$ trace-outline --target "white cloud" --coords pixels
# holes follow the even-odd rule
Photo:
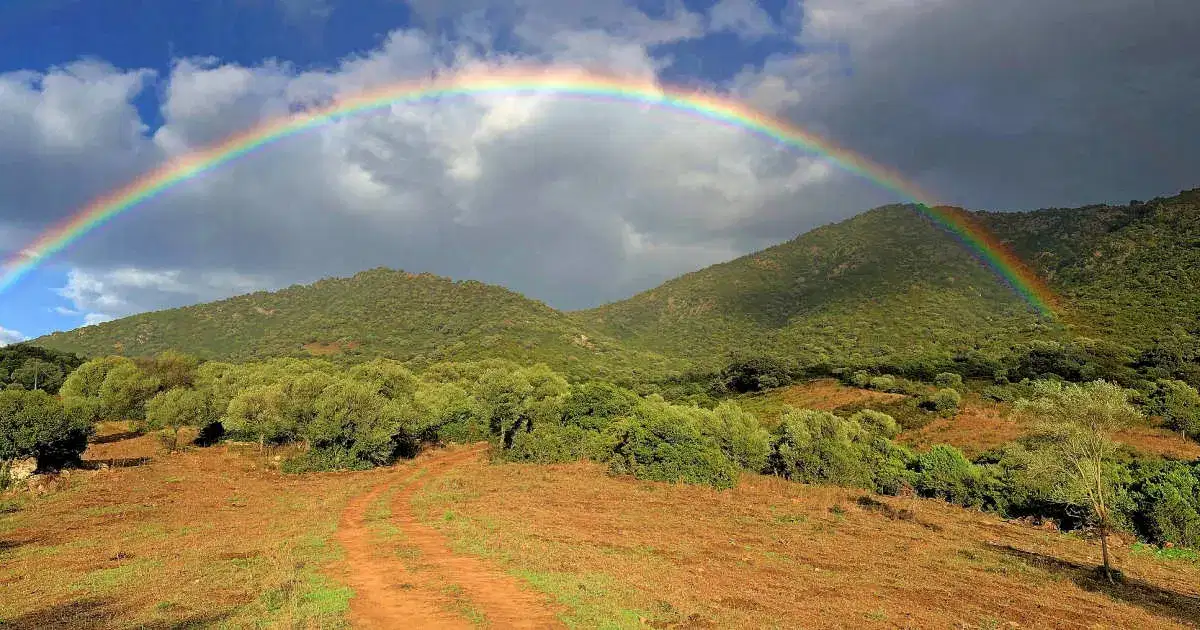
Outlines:
[[[14,330],[10,330],[0,326],[0,347],[26,340],[26,336],[19,332]]]
[[[807,228],[895,198],[819,157],[795,154],[761,138],[677,113],[598,98],[490,96],[403,102],[278,141],[168,190],[72,245],[57,260],[74,269],[61,293],[74,311],[96,319],[353,272],[380,265],[501,283],[558,306],[584,306],[629,295],[675,274],[788,238]],[[0,255],[104,191],[123,185],[164,158],[207,145],[272,117],[348,95],[424,78],[494,74],[537,63],[563,72],[591,70],[653,85],[672,62],[659,46],[727,29],[752,39],[776,27],[752,2],[724,0],[703,16],[669,0],[654,18],[624,2],[409,0],[434,31],[395,30],[378,47],[327,68],[303,71],[281,61],[246,66],[217,59],[182,59],[164,76],[90,62],[37,73],[0,74],[0,163],[13,166],[0,173]],[[802,46],[800,52],[775,54],[737,74],[726,88],[740,99],[887,164],[912,179],[943,178],[949,190],[967,189],[986,200],[1057,186],[1073,173],[1025,166],[1051,160],[1092,175],[1092,187],[1135,174],[1149,182],[1172,169],[1193,178],[1196,163],[1179,133],[1158,142],[1182,157],[1153,170],[1136,166],[1140,157],[1116,137],[1136,125],[1096,122],[1104,91],[1083,81],[1089,63],[1122,40],[1130,56],[1171,56],[1174,94],[1189,95],[1188,63],[1197,58],[1168,37],[1146,47],[1144,35],[1086,38],[1087,55],[1077,60],[1038,18],[1037,2],[1018,0],[1025,12],[1000,2],[928,0],[808,0],[784,21]],[[162,126],[149,133],[131,101],[152,77],[162,99]],[[1073,143],[1018,143],[1012,130],[1033,129],[1050,139],[1075,119],[1109,140],[1069,136]],[[1086,159],[1103,160],[1087,171],[1058,148],[1091,142],[1111,150],[1086,152]],[[995,46],[973,14],[996,19],[1014,46]],[[1143,117],[1139,93],[1124,90],[1122,115]],[[1097,15],[1116,23],[1118,0],[1097,0]],[[1177,110],[1151,109],[1183,130],[1191,122]],[[449,17],[464,16],[456,33],[435,29]],[[977,161],[976,180],[953,176]],[[1080,116],[1046,115],[1073,107]],[[1159,76],[1165,69],[1121,77]]]

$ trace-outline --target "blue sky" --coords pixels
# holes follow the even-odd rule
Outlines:
[[[1145,199],[1200,185],[1199,122],[1186,104],[1200,101],[1200,46],[1184,26],[1200,18],[1200,6],[1188,0],[1161,0],[1149,8],[1131,0],[1095,0],[1085,21],[1068,7],[1036,0],[759,0],[49,0],[0,0],[0,179],[0,259],[86,202],[160,163],[307,102],[403,79],[482,72],[512,63],[589,69],[714,91],[793,122],[890,167],[947,202],[986,209],[1017,209]],[[116,219],[59,253],[0,295],[0,343],[135,313],[385,266],[499,283],[559,307],[576,309],[627,296],[675,275],[757,249],[896,198],[812,155],[787,155],[763,141],[684,118],[621,107],[558,101],[471,100],[405,108],[323,129],[196,180]]]

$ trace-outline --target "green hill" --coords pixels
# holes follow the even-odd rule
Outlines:
[[[246,360],[277,356],[321,356],[349,362],[381,355],[399,359],[431,362],[443,360],[500,357],[526,362],[543,361],[571,376],[629,374],[635,366],[645,371],[666,370],[672,363],[652,353],[628,351],[618,342],[583,327],[563,313],[504,288],[475,281],[454,281],[432,275],[377,269],[343,279],[326,279],[307,286],[295,286],[276,292],[259,292],[216,302],[138,315],[37,339],[37,345],[89,355],[111,354],[144,355],[172,348],[207,358]]]
[[[1140,347],[1172,327],[1197,328],[1200,317],[1200,202],[1200,189],[1145,203],[1008,213],[971,211],[970,216],[1008,244],[1042,276],[1062,299],[1061,315],[1051,320],[1042,319],[947,233],[907,206],[887,206],[805,233],[792,241],[681,277],[628,299],[577,314],[582,321],[638,348],[705,361],[729,351],[772,353],[809,361],[859,361],[947,354],[956,349],[1007,345],[1013,341],[1083,335],[1100,337]]]
[[[375,269],[347,279],[332,279],[271,293],[262,292],[213,303],[134,316],[36,340],[45,347],[89,355],[109,353],[144,354],[172,348],[207,357],[243,360],[274,356],[319,354],[348,362],[379,355],[423,361],[497,356],[523,361],[543,361],[572,376],[660,376],[691,366],[708,369],[723,365],[729,352],[774,354],[810,363],[856,363],[924,357],[948,357],[957,350],[1003,348],[1017,341],[1083,336],[1104,338],[1140,348],[1174,328],[1200,334],[1200,189],[1143,203],[1010,213],[973,211],[970,216],[1008,244],[1060,294],[1063,308],[1055,319],[1040,316],[946,232],[907,206],[886,206],[814,230],[774,247],[685,275],[623,301],[585,311],[564,313],[495,285]]]

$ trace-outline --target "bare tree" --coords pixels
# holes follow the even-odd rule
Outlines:
[[[1108,540],[1113,524],[1110,506],[1114,490],[1108,471],[1118,446],[1112,435],[1135,422],[1142,414],[1129,403],[1129,392],[1114,384],[1100,380],[1080,385],[1048,381],[1035,382],[1033,399],[1017,401],[1017,410],[1037,419],[1038,433],[1044,442],[1038,461],[1040,470],[1053,476],[1056,498],[1066,504],[1081,508],[1097,528],[1101,539],[1104,572],[1109,581],[1113,580]]]

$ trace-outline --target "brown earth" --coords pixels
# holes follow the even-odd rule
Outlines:
[[[445,532],[460,548],[494,558],[571,605],[564,619],[581,628],[624,619],[614,627],[705,628],[1195,628],[1200,620],[1200,565],[1190,561],[1163,560],[1122,545],[1114,550],[1115,563],[1128,578],[1123,585],[1110,586],[1092,572],[1099,560],[1099,546],[1079,537],[1046,531],[931,500],[879,497],[839,488],[800,485],[769,477],[747,476],[731,491],[669,485],[610,477],[597,464],[489,466],[474,460],[435,480],[415,499],[428,522]]]
[[[487,446],[477,447],[441,451],[416,459],[417,473],[404,480],[387,479],[368,493],[353,500],[344,513],[337,537],[347,554],[348,571],[344,580],[357,593],[351,601],[350,619],[357,628],[394,628],[403,626],[427,628],[470,628],[472,620],[454,612],[456,605],[467,607],[474,622],[502,628],[548,628],[561,627],[554,610],[544,596],[534,593],[489,561],[478,557],[454,554],[440,531],[418,522],[410,500],[429,480],[455,467],[480,460]],[[401,562],[387,544],[381,544],[371,532],[366,517],[368,506],[388,489],[399,487],[391,501],[393,515],[390,520],[407,547],[415,550],[420,562]]]

